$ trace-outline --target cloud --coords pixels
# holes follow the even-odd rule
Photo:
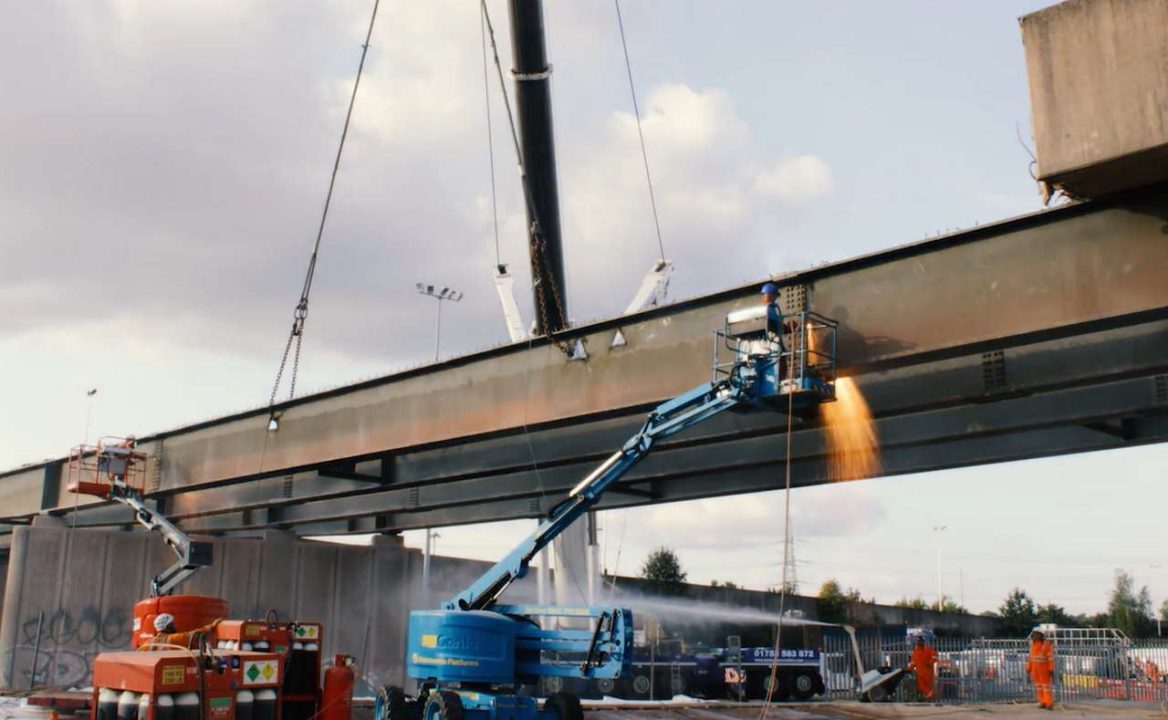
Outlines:
[[[831,192],[830,171],[825,161],[811,154],[759,162],[764,153],[727,93],[718,88],[698,89],[676,82],[653,87],[647,95],[642,123],[661,226],[664,254],[675,263],[674,297],[690,295],[766,275],[771,269],[765,265],[774,225],[795,225],[794,206]],[[631,113],[613,111],[595,136],[570,155],[564,170],[567,257],[572,300],[604,315],[620,311],[659,252],[635,118]]]
[[[760,194],[771,195],[784,202],[793,203],[801,203],[820,199],[830,194],[833,189],[831,170],[824,160],[814,155],[802,155],[778,160],[770,168],[760,171],[756,178],[755,189]]]
[[[9,46],[54,83],[6,65],[0,73],[14,100],[0,108],[0,121],[13,141],[0,148],[0,209],[8,225],[0,243],[7,283],[0,297],[0,334],[21,334],[47,326],[125,319],[157,343],[227,347],[243,355],[271,357],[283,343],[312,246],[368,18],[363,8],[334,6],[291,7],[267,0],[199,7],[130,2],[112,10],[76,10],[66,1],[20,6],[22,32]],[[434,307],[412,290],[419,280],[464,290],[467,300],[444,315],[444,347],[465,351],[506,341],[490,275],[496,259],[483,109],[483,72],[477,7],[453,0],[384,5],[375,30],[317,264],[305,338],[306,363],[325,347],[359,361],[381,357],[387,369],[426,357],[434,331]],[[691,295],[767,274],[767,225],[793,195],[758,192],[790,174],[781,158],[767,161],[726,90],[665,81],[644,93],[643,122],[667,256],[675,262],[674,296]],[[574,27],[556,45],[561,188],[571,316],[578,320],[620,313],[658,252],[633,114],[610,107],[588,107],[576,84],[595,90],[597,72],[582,60],[617,39],[607,11],[550,8],[549,27]],[[524,211],[498,89],[492,74],[489,84],[493,109],[502,261],[512,263],[520,305],[531,320]],[[501,2],[492,5],[505,67],[509,32]],[[802,175],[815,172],[800,156]]]
[[[368,19],[365,6],[291,6],[271,0],[174,5],[130,1],[109,9],[48,0],[19,6],[3,34],[0,80],[13,101],[0,106],[0,122],[11,141],[0,145],[0,210],[6,223],[0,246],[6,281],[0,292],[0,339],[20,339],[29,352],[57,353],[44,338],[117,338],[137,344],[117,368],[94,364],[72,343],[77,366],[97,368],[82,384],[117,375],[162,378],[149,365],[162,362],[174,378],[206,373],[214,364],[190,360],[204,349],[223,354],[218,373],[246,363],[275,373],[312,248]],[[497,254],[489,183],[478,7],[455,0],[383,5],[376,26],[317,262],[301,361],[301,391],[427,361],[433,352],[436,306],[413,290],[419,280],[463,290],[464,302],[443,308],[442,355],[505,343],[507,335],[490,276]],[[618,45],[609,9],[549,6],[570,315],[579,321],[622,311],[658,253],[634,117],[626,108],[623,67],[614,64]],[[773,166],[725,89],[666,81],[643,91],[643,121],[667,256],[675,262],[673,298],[696,294],[767,274],[771,226],[789,205],[754,191],[762,171]],[[492,74],[489,86],[493,111],[501,260],[511,264],[521,308],[531,320],[524,210],[499,91]],[[504,3],[491,5],[505,68],[510,65]],[[267,396],[265,381],[246,399],[221,398],[225,411]]]

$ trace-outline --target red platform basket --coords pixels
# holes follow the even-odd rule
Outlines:
[[[69,456],[67,489],[71,492],[108,498],[112,487],[120,483],[140,493],[144,490],[145,474],[145,465],[148,455],[136,450],[134,438],[105,437],[95,445],[79,445],[73,448]]]

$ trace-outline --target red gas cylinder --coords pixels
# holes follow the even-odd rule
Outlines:
[[[320,715],[320,720],[351,720],[352,700],[355,681],[355,674],[352,668],[353,658],[345,655],[336,655],[334,663],[324,674],[324,682]]]
[[[175,632],[186,632],[206,626],[215,620],[225,618],[228,612],[228,603],[221,598],[193,595],[171,595],[144,599],[135,604],[134,611],[132,645],[136,648],[157,636],[153,620],[162,613],[168,613],[175,617]]]

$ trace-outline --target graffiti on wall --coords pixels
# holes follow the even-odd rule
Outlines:
[[[14,690],[32,687],[74,687],[88,684],[91,677],[93,660],[100,652],[128,648],[132,632],[132,618],[126,608],[116,607],[103,611],[97,606],[87,606],[75,612],[64,608],[51,613],[31,615],[20,623],[16,645],[8,650],[2,660],[8,686]]]

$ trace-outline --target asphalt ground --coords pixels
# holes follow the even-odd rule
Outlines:
[[[585,707],[585,720],[858,720],[892,718],[978,718],[1018,718],[1022,719],[1079,718],[1130,720],[1137,718],[1168,718],[1168,710],[1156,704],[1124,702],[1099,701],[1056,706],[1053,711],[1042,710],[1036,705],[998,703],[993,704],[943,705],[908,703],[819,702],[804,704],[771,704],[764,717],[762,704],[727,706],[702,705],[698,706],[663,706],[655,708],[598,706]]]

